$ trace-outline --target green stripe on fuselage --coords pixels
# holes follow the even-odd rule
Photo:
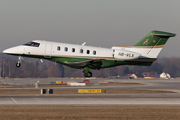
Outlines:
[[[157,59],[155,58],[144,58],[133,60],[119,60],[112,57],[97,57],[97,59],[105,59],[102,62],[101,68],[105,68],[117,66],[124,65],[136,65],[145,66],[149,66]],[[24,55],[14,54],[10,54],[12,55],[26,57],[37,58],[42,59],[46,59],[52,61],[54,61],[61,64],[71,67],[76,68],[80,68],[78,67],[71,66],[67,63],[80,62],[78,63],[90,60],[94,60],[96,58],[94,57],[90,57],[74,56],[65,56],[67,57],[63,56],[64,57],[58,56],[52,56],[49,58],[45,58],[44,56],[40,55],[28,55],[22,54]],[[93,69],[95,68],[90,68]]]
[[[143,59],[139,59],[126,61],[122,60],[118,60],[113,58],[100,58],[105,60],[103,61],[102,62],[101,68],[105,68],[117,66],[122,65],[135,65],[146,66],[150,66],[156,59],[157,58],[151,59],[153,58],[149,59],[151,58]],[[81,58],[77,57],[79,58],[73,57],[53,57],[53,56],[49,59],[47,60],[56,61],[58,63],[65,65],[66,65],[70,67],[76,68],[80,68],[79,67],[69,66],[70,65],[68,63],[78,62],[82,62],[90,60],[92,60],[95,58],[93,57],[94,58],[88,57],[90,58]],[[115,59],[113,60],[107,60],[109,59]],[[90,68],[93,69],[95,68]]]

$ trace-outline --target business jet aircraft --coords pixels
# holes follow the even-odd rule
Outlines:
[[[47,41],[43,40],[34,40],[25,44],[17,46],[4,50],[3,53],[11,55],[19,56],[19,59],[16,65],[18,67],[22,66],[21,65],[20,63],[22,59],[22,57],[26,57],[39,58],[42,63],[42,59],[45,59],[59,63],[73,68],[82,69],[85,77],[90,77],[93,75],[90,71],[90,69],[100,70],[101,68],[105,68],[117,66],[122,65],[134,65],[149,66],[156,60],[158,55],[169,38],[170,37],[174,37],[175,35],[176,34],[166,32],[158,31],[152,31],[136,44],[133,46],[114,46],[111,48],[105,48],[97,47],[85,46],[85,42],[81,45],[70,44],[64,43]]]

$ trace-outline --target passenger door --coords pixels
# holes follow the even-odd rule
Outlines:
[[[45,48],[45,52],[44,57],[47,58],[51,58],[52,49],[52,45],[50,43],[46,43]]]

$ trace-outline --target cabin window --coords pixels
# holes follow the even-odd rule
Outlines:
[[[22,44],[26,46],[39,47],[40,43],[34,42],[30,41],[32,42],[29,42],[25,44]]]
[[[94,49],[93,54],[94,55],[96,55],[96,51]]]
[[[72,48],[72,52],[75,52],[75,48]]]
[[[90,54],[90,50],[87,50],[87,54]]]
[[[68,48],[66,46],[65,49],[66,53],[68,50]]]
[[[60,51],[60,46],[59,47],[58,45],[57,50]]]
[[[83,53],[83,49],[80,49],[80,53]]]

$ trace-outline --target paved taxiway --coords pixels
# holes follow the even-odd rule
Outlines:
[[[159,90],[174,91],[178,93],[168,93],[138,94],[106,94],[88,94],[58,95],[0,95],[0,104],[2,105],[7,104],[5,105],[12,104],[26,105],[33,104],[52,105],[56,104],[61,105],[180,105],[180,80],[178,79],[166,80],[137,80],[133,79],[133,80],[122,79],[118,80],[110,79],[95,79],[89,81],[93,82],[112,81],[128,83],[144,83],[147,85],[123,86],[104,86],[82,87],[72,87],[73,89],[75,88],[80,89],[97,88],[102,89],[100,88],[107,89],[126,89],[137,90],[135,89],[141,90],[139,89],[146,90]],[[30,79],[20,79],[4,80],[0,80],[2,84],[3,83],[24,84],[33,84],[37,81],[39,81],[41,85],[42,84],[48,84],[51,82],[60,81],[62,80],[56,79],[32,79],[28,78]],[[82,80],[76,79],[64,79],[61,81],[80,81]],[[71,87],[62,87],[54,88],[53,86],[53,89],[71,89]],[[3,89],[12,89],[10,88],[0,88]],[[36,88],[31,88],[34,89]]]
[[[115,98],[111,97],[107,98],[92,98],[94,97],[82,98],[77,96],[73,97],[53,96],[40,97],[34,96],[7,96],[5,97],[1,97],[0,100],[0,105],[6,105],[4,104],[11,105],[15,104],[24,105],[30,105],[28,104],[35,105],[73,105],[180,105],[180,99],[178,98]]]

